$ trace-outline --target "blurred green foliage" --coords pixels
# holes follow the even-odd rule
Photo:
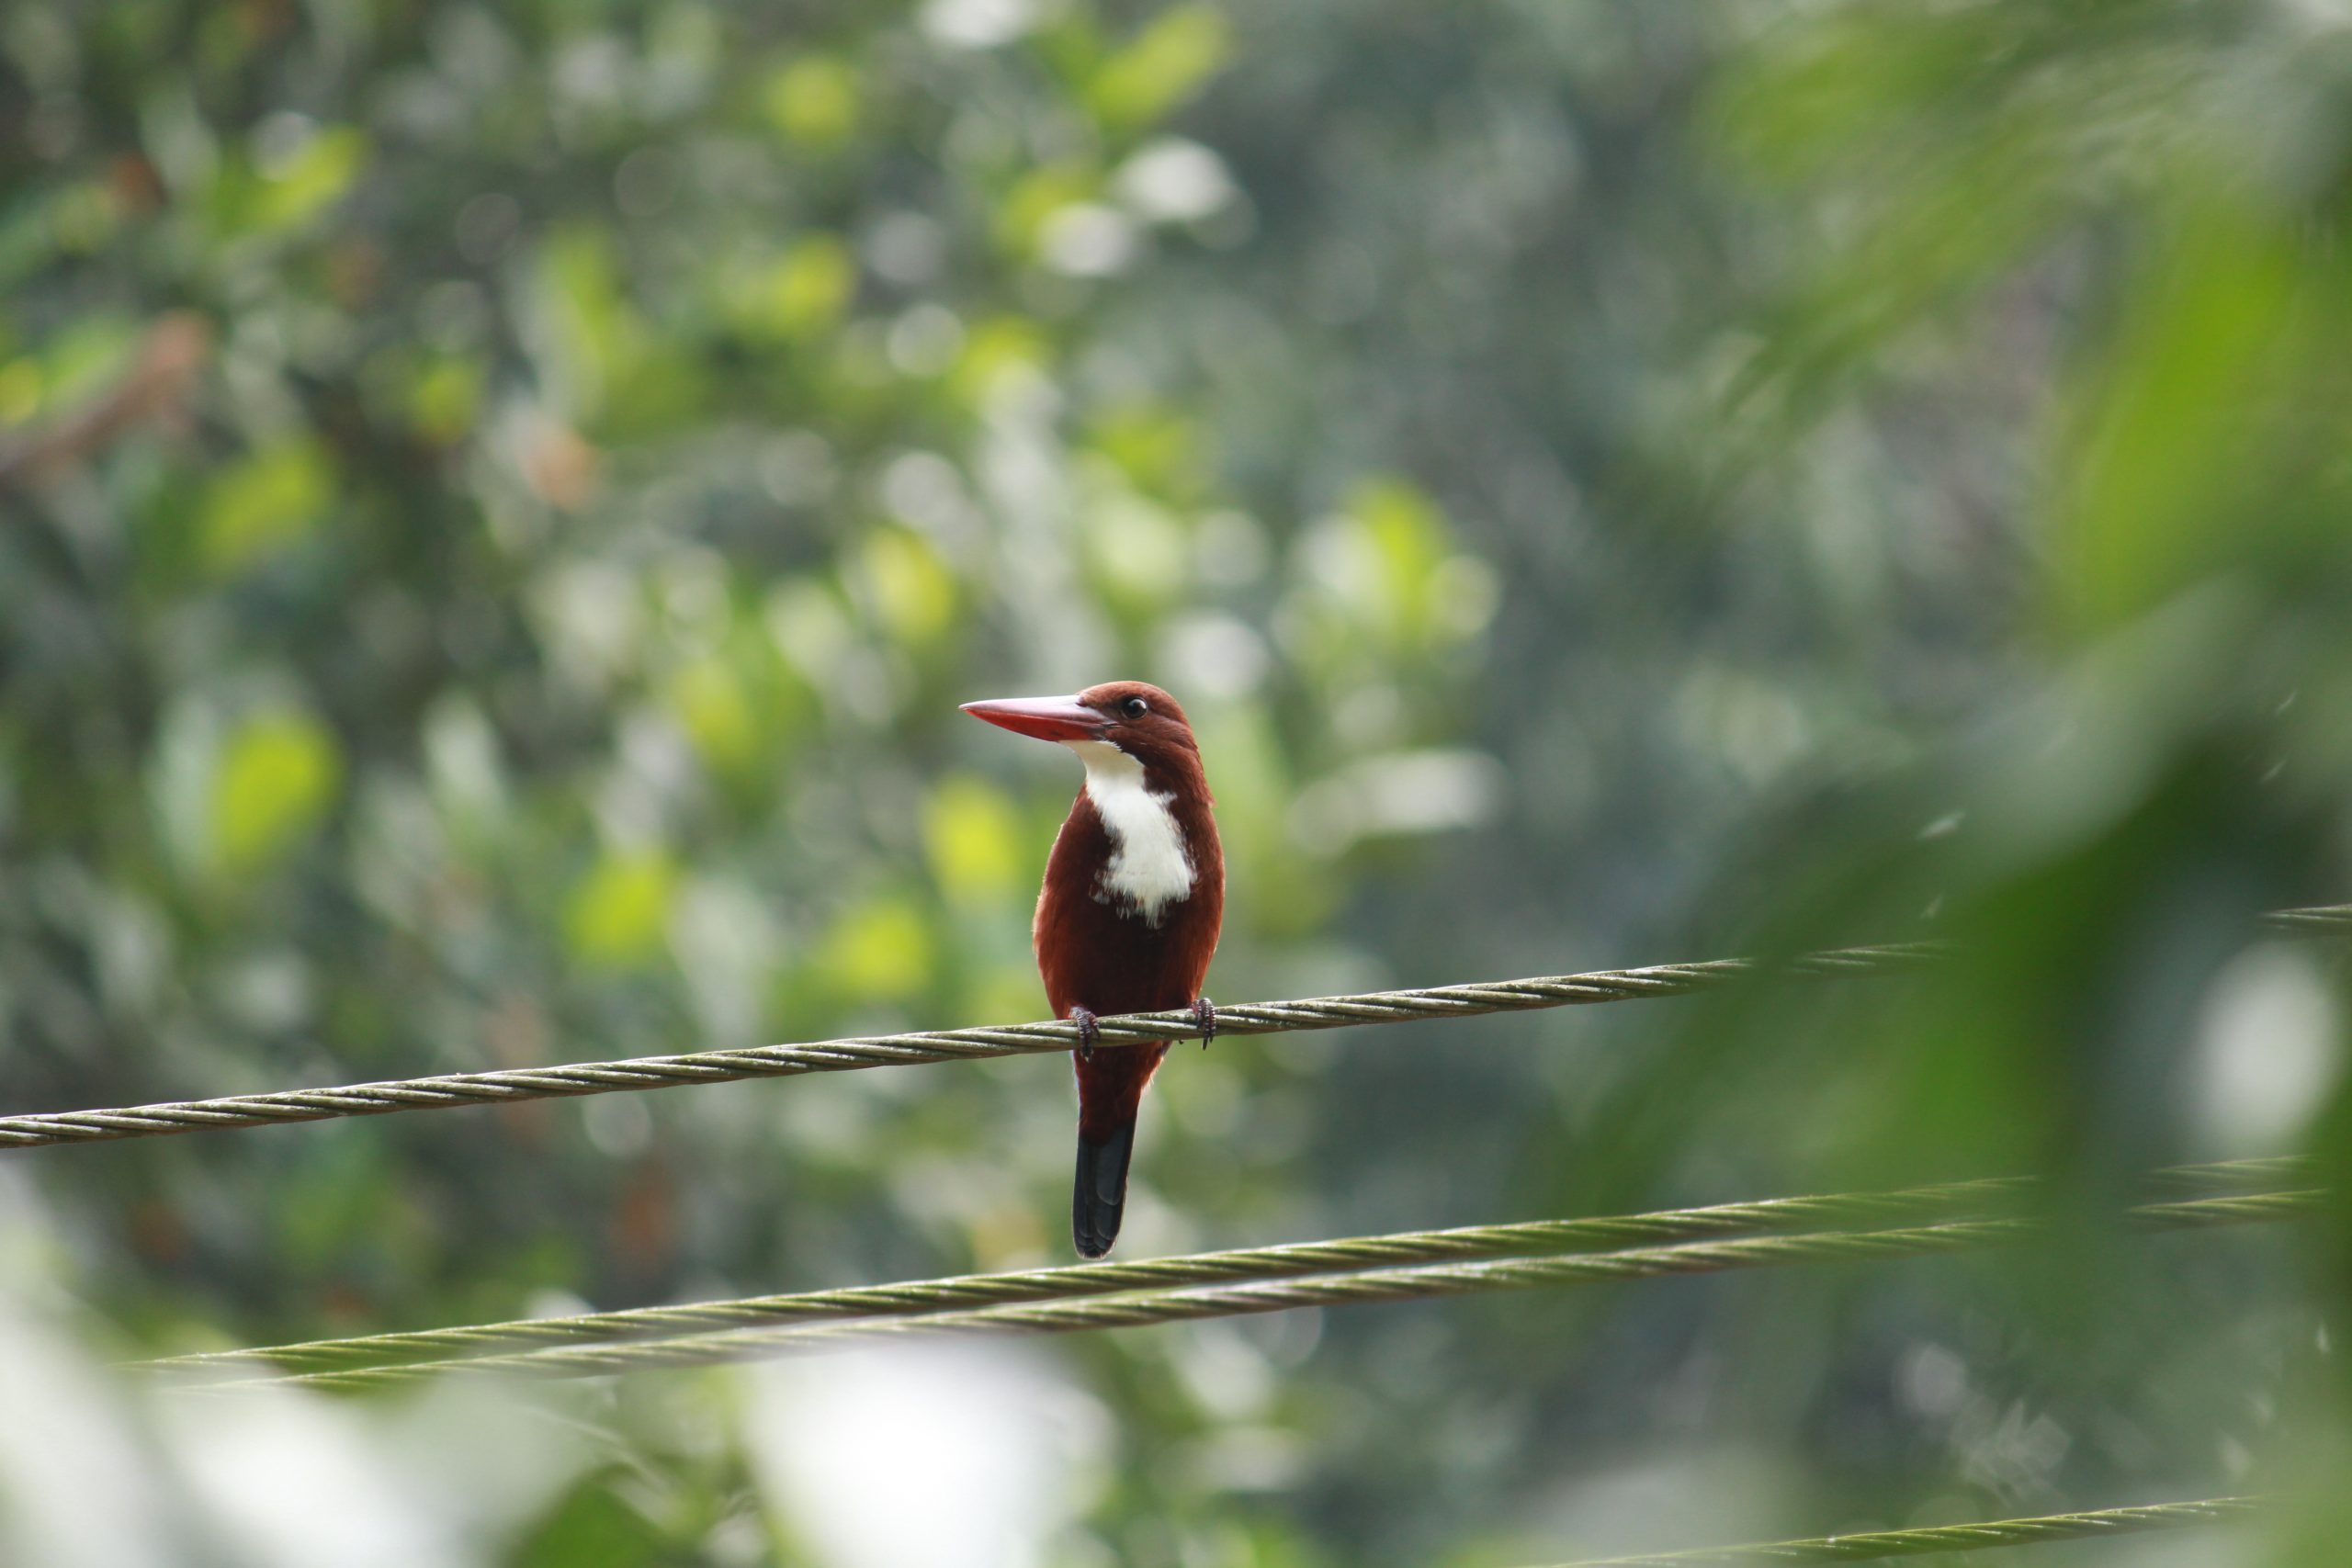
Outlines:
[[[1998,1172],[2054,1173],[2065,1245],[2020,1256],[1173,1328],[1009,1353],[654,1377],[560,1395],[268,1410],[201,1431],[77,1371],[76,1342],[130,1354],[1059,1259],[1071,1096],[1050,1061],[944,1067],[11,1156],[13,1392],[100,1412],[47,1450],[0,1438],[0,1539],[27,1562],[1492,1562],[2272,1487],[2306,1500],[2243,1562],[2330,1563],[2346,1426],[2342,1229],[2124,1245],[2086,1217],[2148,1164],[2351,1144],[2334,949],[2256,941],[2255,910],[2348,897],[2352,16],[2333,0],[2150,0],[1268,6],[936,0],[910,7],[68,2],[0,16],[0,1057],[11,1110],[59,1108],[1036,1015],[1027,911],[1073,770],[958,717],[957,701],[1134,675],[1170,685],[1197,720],[1231,865],[1216,994],[1234,998],[1942,933],[1962,957],[1918,985],[1725,992],[1699,1002],[1184,1052],[1154,1091],[1126,1247],[1145,1251]],[[139,1476],[119,1540],[49,1508],[97,1476]]]

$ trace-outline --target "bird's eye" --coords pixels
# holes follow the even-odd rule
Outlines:
[[[1148,704],[1142,697],[1131,696],[1124,701],[1121,705],[1121,711],[1125,716],[1131,719],[1139,717],[1148,711]]]

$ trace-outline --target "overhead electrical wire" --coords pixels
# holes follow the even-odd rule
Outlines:
[[[909,1032],[588,1063],[487,1071],[121,1108],[0,1117],[0,1150],[344,1118],[915,1064],[1071,1051],[1080,1043],[1076,1023],[1056,1021]],[[1464,985],[1217,1007],[1216,1030],[1221,1036],[1258,1035],[1518,1011],[1690,994],[1759,971],[1811,977],[1880,973],[1913,966],[1937,951],[1928,943],[1838,950],[1801,956],[1772,966],[1739,958]],[[1191,1009],[1100,1017],[1098,1045],[1118,1046],[1193,1034],[1199,1027]]]
[[[355,1368],[569,1344],[599,1343],[807,1322],[892,1315],[1101,1294],[1136,1289],[1289,1277],[1386,1264],[1420,1263],[1552,1252],[1589,1251],[1856,1224],[1886,1224],[1955,1215],[2016,1201],[2037,1185],[2030,1178],[2003,1178],[1885,1192],[1784,1198],[1623,1216],[1538,1221],[1278,1245],[1161,1258],[1091,1263],[491,1324],[181,1356],[135,1364],[141,1370],[222,1378]],[[2238,1167],[2181,1168],[2187,1182],[2198,1169],[2214,1172],[2203,1185],[2227,1184]],[[2300,1171],[2301,1161],[2255,1161],[2281,1179]]]
[[[1984,1522],[1865,1532],[1721,1548],[1576,1561],[1555,1568],[1760,1568],[1766,1564],[1867,1562],[2115,1537],[2213,1525],[2249,1517],[2267,1506],[2264,1498],[2234,1496]]]
[[[1258,1263],[1238,1278],[1216,1278],[1239,1254],[1098,1266],[1118,1287],[1102,1294],[1083,1290],[1084,1267],[1025,1276],[1032,1295],[978,1306],[944,1306],[968,1289],[982,1294],[1018,1276],[981,1277],[685,1308],[723,1326],[634,1337],[611,1337],[612,1314],[570,1325],[599,1338],[497,1353],[371,1365],[349,1363],[374,1351],[434,1354],[455,1344],[528,1343],[529,1325],[391,1337],[389,1348],[362,1339],[139,1364],[211,1389],[294,1385],[354,1392],[454,1375],[542,1379],[585,1377],[748,1361],[892,1337],[1050,1334],[1140,1326],[1316,1307],[1426,1299],[1559,1285],[1615,1282],[1768,1266],[1901,1258],[1979,1250],[2059,1235],[2046,1218],[2010,1215],[1873,1229],[1832,1229],[1578,1253],[1466,1258],[1463,1251],[1536,1228],[1492,1227],[1307,1244],[1336,1259],[1385,1256],[1410,1260],[1297,1275],[1275,1271],[1294,1259]],[[2283,1221],[2319,1211],[2329,1195],[2313,1190],[2288,1190],[2138,1205],[2120,1216],[2135,1229],[2170,1231]],[[1957,1189],[1926,1189],[1879,1196],[1896,1209],[1951,1200]],[[325,1370],[270,1373],[277,1356]],[[1134,1286],[1129,1281],[1157,1272],[1193,1283]],[[1081,1277],[1079,1292],[1037,1282],[1054,1275]],[[1684,1215],[1657,1215],[1600,1224],[1678,1223]],[[1849,1195],[1818,1201],[1866,1205],[1871,1199]]]
[[[1069,1051],[1080,1043],[1075,1023],[1051,1021],[728,1049],[616,1060],[474,1072],[133,1106],[0,1117],[0,1151],[288,1123],[924,1063]],[[1422,988],[1219,1007],[1216,1025],[1222,1035],[1259,1035],[1519,1011],[1690,994],[1761,973],[1797,977],[1841,977],[1910,970],[1944,950],[1935,942],[1914,942],[1830,950],[1773,962],[1732,958]],[[1187,1036],[1198,1027],[1190,1009],[1101,1017],[1099,1044],[1115,1046]],[[2275,928],[2296,931],[2352,930],[2352,905],[2272,912],[2263,919]]]
[[[133,1364],[140,1370],[208,1382],[458,1359],[493,1353],[872,1316],[895,1315],[1205,1283],[1283,1278],[1380,1265],[1427,1263],[1504,1256],[1593,1251],[1852,1225],[1885,1226],[2014,1210],[2045,1186],[2035,1178],[2013,1176],[1885,1191],[1797,1196],[1627,1215],[1535,1221],[1269,1246],[1159,1258],[1081,1264],[350,1337],[172,1357]],[[2289,1156],[2168,1168],[2141,1178],[2146,1190],[2175,1194],[2269,1188],[2309,1179],[2310,1162]]]

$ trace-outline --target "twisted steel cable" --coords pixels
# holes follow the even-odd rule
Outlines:
[[[1361,1268],[1553,1252],[1584,1251],[1839,1224],[1909,1222],[2015,1198],[2034,1186],[2030,1178],[1978,1180],[1881,1193],[1787,1198],[1623,1216],[1528,1222],[1281,1245],[1161,1258],[1067,1266],[303,1343],[168,1358],[135,1364],[138,1370],[223,1378],[373,1366],[565,1344],[601,1343],[813,1321],[922,1314],[941,1310],[1105,1294],[1136,1289],[1289,1277]]]
[[[315,1341],[164,1358],[133,1364],[132,1370],[209,1382],[458,1359],[561,1345],[591,1345],[808,1322],[924,1314],[944,1310],[1108,1294],[1130,1290],[1283,1278],[1365,1268],[1536,1254],[1596,1251],[1730,1236],[1751,1232],[1794,1232],[1835,1226],[1893,1225],[2008,1206],[2043,1185],[2032,1177],[1978,1179],[1882,1192],[1800,1196],[1628,1215],[1516,1223],[1271,1246],[1152,1259],[1077,1265]],[[2308,1162],[2280,1157],[2175,1168],[2143,1177],[2147,1186],[2168,1191],[2278,1183],[2305,1177]]]
[[[2023,1218],[1993,1218],[1874,1230],[1833,1230],[1577,1254],[1372,1267],[1294,1279],[1255,1279],[1164,1288],[1136,1288],[1104,1294],[834,1321],[792,1322],[604,1344],[569,1345],[467,1359],[307,1372],[201,1385],[216,1392],[286,1384],[351,1392],[458,1374],[562,1379],[740,1362],[889,1337],[1061,1333],[1137,1326],[1324,1306],[1438,1298],[1556,1285],[1611,1282],[1779,1265],[1909,1258],[1974,1250],[2056,1234],[2047,1223]],[[2302,1190],[2143,1205],[2126,1211],[2125,1218],[2138,1228],[2164,1231],[2278,1221],[2314,1212],[2328,1200],[2324,1191]]]
[[[840,1039],[529,1068],[495,1070],[128,1107],[0,1117],[0,1149],[25,1148],[654,1089],[832,1071],[1068,1051],[1080,1043],[1075,1024],[1054,1021]],[[1690,994],[1752,974],[1839,978],[1910,969],[1944,950],[1939,942],[1908,942],[1823,951],[1776,962],[1732,958],[1502,981],[1221,1007],[1217,1031],[1227,1035],[1257,1035],[1517,1011]],[[1185,1036],[1198,1027],[1189,1009],[1101,1017],[1099,1043],[1116,1046]],[[2278,929],[2306,932],[2352,930],[2352,905],[2271,911],[2262,920]]]
[[[2293,931],[2331,933],[2352,930],[2352,905],[2332,905],[2291,908],[2267,912],[2259,917],[2259,923],[2274,929]]]
[[[2161,1168],[2144,1174],[2138,1179],[2151,1192],[2198,1190],[2218,1187],[2253,1189],[2292,1183],[2305,1183],[2317,1179],[2317,1162],[2301,1155],[2256,1157]]]
[[[1758,1564],[1840,1562],[1871,1561],[2101,1538],[2205,1526],[2244,1519],[2267,1505],[2258,1497],[2234,1496],[2005,1520],[1814,1538],[1715,1549],[1577,1561],[1558,1568],[1755,1568]]]
[[[1075,1024],[1057,1021],[861,1037],[530,1068],[506,1069],[111,1109],[0,1117],[0,1149],[24,1148],[672,1087],[884,1066],[1069,1051],[1080,1043]],[[1771,964],[1736,958],[1475,984],[1219,1007],[1216,1025],[1221,1035],[1257,1035],[1507,1012],[1690,994],[1756,972],[1823,977],[1888,972],[1914,966],[1939,950],[1931,943],[1912,943],[1826,951]],[[1119,1045],[1184,1037],[1198,1031],[1194,1015],[1189,1009],[1101,1017],[1100,1044]]]

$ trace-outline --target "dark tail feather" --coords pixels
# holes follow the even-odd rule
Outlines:
[[[1120,1228],[1136,1126],[1132,1117],[1098,1142],[1080,1134],[1078,1148],[1073,1200],[1073,1236],[1077,1251],[1084,1258],[1099,1258],[1109,1252]]]

